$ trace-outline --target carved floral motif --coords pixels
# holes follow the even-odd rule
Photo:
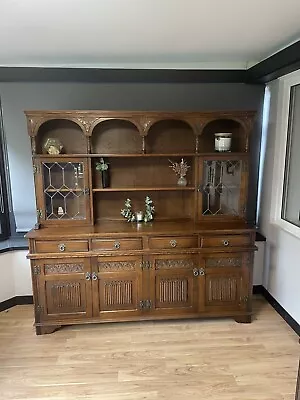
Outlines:
[[[99,262],[98,265],[98,269],[99,271],[103,270],[107,271],[107,270],[111,271],[130,270],[134,270],[135,268],[135,261],[118,261],[120,262],[112,261],[109,261],[105,262]]]
[[[176,259],[160,260],[160,259],[155,261],[155,268],[156,270],[163,269],[174,269],[178,268],[187,269],[193,268],[195,265],[195,263],[193,259]]]
[[[209,258],[207,259],[206,260],[206,267],[241,267],[242,265],[242,259],[240,258]]]
[[[84,265],[82,264],[46,264],[45,267],[45,274],[60,274],[75,273],[79,273],[84,271]]]

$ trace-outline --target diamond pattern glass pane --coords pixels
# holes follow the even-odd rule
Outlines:
[[[241,184],[242,160],[204,160],[204,182],[202,191],[203,193],[203,204],[202,215],[239,215],[239,203]]]
[[[46,219],[58,219],[62,220],[69,219],[86,219],[86,209],[85,205],[86,199],[84,190],[85,186],[84,171],[84,164],[77,162],[43,162],[42,167],[44,187],[44,191],[46,210]]]

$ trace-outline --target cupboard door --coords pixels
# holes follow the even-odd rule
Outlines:
[[[248,162],[246,158],[238,158],[225,154],[227,155],[219,155],[218,158],[212,157],[204,159],[200,162],[200,168],[199,175],[201,180],[198,190],[199,194],[198,199],[198,220],[207,217],[235,218],[245,218],[246,208],[247,188]]]
[[[198,300],[198,291],[201,286],[201,280],[198,279],[198,255],[190,254],[181,255],[175,254],[169,255],[154,255],[150,257],[150,263],[151,267],[149,271],[149,289],[151,313],[160,314],[184,314],[197,312],[201,306]]]
[[[44,160],[40,160],[36,170],[41,173],[36,174],[37,200],[38,214],[39,222],[46,225],[77,224],[84,224],[90,222],[89,191],[88,165],[86,159],[78,158],[49,158]]]
[[[204,301],[205,305],[205,312],[211,312],[237,311],[246,310],[248,301],[249,275],[248,261],[249,259],[248,253],[217,253],[204,256],[203,254],[203,261],[205,268],[205,297]]]
[[[46,320],[73,319],[79,320],[92,316],[92,302],[91,291],[90,268],[90,263],[88,259],[80,258],[67,258],[65,259],[45,259],[37,261],[32,268],[32,272],[37,281],[38,297],[37,295],[38,304],[35,304],[36,310],[40,315],[40,321]]]
[[[141,311],[140,304],[142,293],[142,258],[139,256],[117,256],[115,257],[102,257],[94,258],[93,263],[92,283],[93,289],[94,316],[106,319],[116,319],[124,317],[129,317],[139,315]]]

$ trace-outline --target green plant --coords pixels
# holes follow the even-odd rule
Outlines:
[[[101,157],[99,162],[96,163],[96,170],[98,171],[102,171],[100,172],[108,170],[109,163],[106,163],[102,157]]]

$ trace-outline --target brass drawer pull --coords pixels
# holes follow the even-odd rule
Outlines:
[[[175,248],[177,245],[177,241],[175,240],[170,240],[170,243],[171,247]]]
[[[93,272],[91,278],[94,282],[95,281],[98,280],[98,276],[96,272]]]
[[[223,243],[224,246],[229,246],[229,241],[228,240],[224,240]]]
[[[66,245],[62,243],[58,245],[59,251],[64,252],[66,249]]]
[[[115,242],[114,245],[115,250],[116,249],[120,249],[120,244],[121,246],[120,242]]]

